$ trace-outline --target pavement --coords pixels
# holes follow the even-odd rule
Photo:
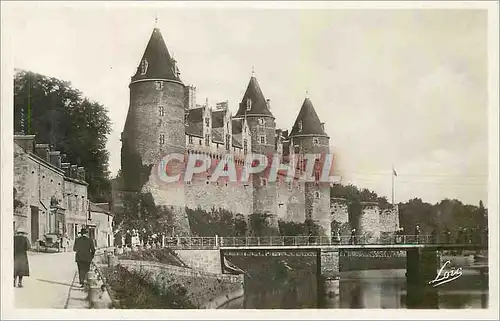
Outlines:
[[[89,308],[86,290],[79,287],[76,263],[74,259],[75,255],[74,252],[50,253],[28,252],[28,257],[30,268],[30,277],[23,277],[23,288],[14,287],[14,300],[15,308],[56,309],[85,309]]]

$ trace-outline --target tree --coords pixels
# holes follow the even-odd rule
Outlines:
[[[36,135],[36,140],[41,143],[48,143],[65,155],[62,161],[85,167],[86,173],[86,180],[89,184],[88,193],[91,200],[95,202],[108,202],[110,198],[110,188],[108,166],[108,160],[109,156],[106,150],[107,135],[111,133],[111,123],[104,106],[83,96],[79,90],[72,88],[71,83],[54,78],[23,70],[17,70],[14,79],[14,129],[15,133]]]

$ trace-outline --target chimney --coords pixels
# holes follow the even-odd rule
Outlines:
[[[79,166],[77,169],[78,176],[77,174],[78,179],[81,179],[79,180],[85,181],[85,171],[84,167]]]
[[[70,177],[70,163],[63,163],[62,162],[61,167],[65,172],[65,176],[67,177]]]
[[[35,147],[35,151],[36,155],[48,162],[50,162],[49,154],[50,148],[49,149],[49,144],[36,144]]]
[[[196,87],[192,86],[186,86],[184,90],[185,105],[185,109],[192,109],[196,107]]]
[[[51,151],[50,153],[49,151],[50,163],[53,165],[58,168],[61,168],[61,158],[60,151]]]
[[[73,165],[70,166],[70,177],[73,178],[77,178],[77,167],[79,166],[71,164]]]
[[[15,142],[19,145],[27,152],[33,153],[34,152],[35,140],[35,135],[14,135],[14,142]]]
[[[266,99],[267,108],[270,110],[271,108],[271,100],[270,99]]]

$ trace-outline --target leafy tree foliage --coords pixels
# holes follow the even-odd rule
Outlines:
[[[14,81],[14,133],[31,134],[35,135],[38,143],[48,143],[65,155],[63,161],[85,167],[86,173],[86,180],[89,184],[88,194],[91,200],[95,202],[109,202],[110,192],[108,165],[109,154],[106,150],[107,135],[111,132],[110,127],[111,123],[104,106],[85,97],[82,92],[73,88],[69,82],[23,70],[16,70]]]

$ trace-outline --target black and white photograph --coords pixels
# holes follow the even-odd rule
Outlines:
[[[318,2],[29,2],[2,1],[2,318],[51,318],[73,309],[72,318],[98,317],[174,318],[289,318],[388,318],[387,309],[406,319],[432,310],[430,316],[498,318],[498,1],[458,2]]]

